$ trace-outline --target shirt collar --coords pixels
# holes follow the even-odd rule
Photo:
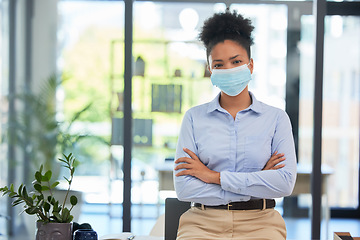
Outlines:
[[[249,93],[252,99],[252,104],[246,109],[244,110],[251,110],[255,112],[256,113],[261,113],[263,110],[261,103],[255,97],[253,93],[249,91]],[[225,112],[225,111],[220,105],[219,101],[220,97],[220,92],[210,103],[209,101],[208,109],[208,113],[212,112],[216,110],[223,112]]]
[[[249,107],[248,109],[250,109],[255,112],[260,114],[261,112],[262,114],[263,108],[261,102],[258,101],[255,97],[253,93],[249,91],[250,95],[252,99],[252,103]]]

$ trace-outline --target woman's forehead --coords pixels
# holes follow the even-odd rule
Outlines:
[[[240,44],[234,41],[230,40],[225,40],[224,42],[220,42],[213,46],[209,55],[209,59],[211,57],[212,60],[218,60],[218,58],[222,60],[230,60],[237,57],[248,57],[247,54],[248,56],[246,49]]]

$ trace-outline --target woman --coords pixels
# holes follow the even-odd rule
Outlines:
[[[220,94],[211,102],[191,108],[184,117],[177,145],[175,167],[175,187],[179,200],[192,202],[192,208],[181,216],[177,239],[277,239],[286,239],[286,229],[284,221],[279,213],[274,209],[275,205],[273,198],[278,198],[290,195],[293,189],[296,178],[296,159],[290,121],[285,112],[256,100],[255,95],[248,91],[247,85],[251,78],[254,66],[254,62],[250,55],[250,46],[254,43],[251,34],[253,28],[251,21],[236,13],[228,11],[224,13],[216,14],[206,21],[199,36],[206,48],[208,64],[212,83],[221,90]]]

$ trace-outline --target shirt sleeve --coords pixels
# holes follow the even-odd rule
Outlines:
[[[278,118],[272,142],[271,152],[285,153],[286,160],[282,162],[286,166],[277,170],[268,170],[253,172],[235,172],[223,171],[220,173],[221,179],[221,186],[224,190],[239,194],[252,196],[258,198],[278,198],[287,196],[291,194],[295,184],[296,178],[296,168],[297,164],[294,143],[292,132],[291,124],[288,116],[285,112],[281,111]]]
[[[210,205],[215,205],[224,198],[224,190],[217,184],[209,184],[202,181],[195,177],[189,175],[176,177],[175,174],[183,170],[174,171],[174,184],[178,199],[182,201],[190,201],[202,203],[205,199],[209,200],[206,203]],[[194,139],[193,122],[191,112],[187,111],[183,119],[176,150],[176,154],[175,159],[183,157],[189,157],[183,150],[184,146],[185,147],[194,152],[198,157],[198,150]]]

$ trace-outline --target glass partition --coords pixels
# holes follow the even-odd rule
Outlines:
[[[81,205],[81,214],[78,221],[82,223],[90,223],[98,232],[99,236],[113,232],[121,232],[122,226],[122,212],[121,207],[123,190],[122,189],[122,146],[116,142],[112,142],[112,132],[117,132],[115,138],[122,139],[122,132],[112,128],[113,111],[112,106],[121,106],[116,94],[113,81],[114,77],[123,77],[124,55],[123,43],[115,46],[114,42],[124,40],[124,3],[120,1],[59,1],[58,6],[59,21],[58,26],[58,68],[64,79],[63,83],[57,97],[60,104],[58,118],[62,121],[69,122],[80,113],[80,117],[71,125],[70,134],[77,135],[87,135],[88,137],[78,139],[72,151],[80,162],[75,174],[72,189],[83,192],[83,201]],[[88,110],[81,112],[87,104],[91,106]]]
[[[360,110],[360,30],[360,17],[327,16],[325,20],[325,27],[326,31],[325,36],[324,56],[323,117],[323,143],[322,156],[323,164],[330,167],[332,171],[328,181],[329,189],[329,203],[331,207],[340,208],[350,208],[357,209],[359,205],[359,156]]]
[[[323,221],[322,228],[322,236],[332,238],[329,222],[331,215],[331,209],[350,210],[358,209],[359,205],[359,128],[360,124],[359,120],[360,68],[359,42],[360,38],[360,21],[359,17],[326,16],[325,21],[324,62],[323,96],[322,156],[323,192],[322,205]],[[306,172],[312,170],[313,136],[313,114],[314,92],[314,57],[315,49],[313,28],[315,19],[311,16],[301,16],[301,40],[299,44],[300,58],[300,93],[299,98],[300,102],[299,119],[299,163],[298,172]],[[311,195],[300,195],[298,203],[299,207],[298,212],[307,212],[311,204]],[[354,230],[353,234],[357,233],[356,227],[349,225],[348,230]],[[308,225],[310,231],[310,221]]]
[[[8,83],[7,85],[8,73],[7,71],[8,67],[8,7],[8,1],[0,1],[0,103],[1,101],[0,108],[0,186],[3,186],[7,184],[7,146],[5,138],[6,136],[7,112],[8,112]],[[6,234],[7,218],[7,212],[6,205],[7,207],[7,202],[6,198],[0,198],[0,235]]]
[[[358,17],[327,16],[325,21],[324,72],[323,101],[323,128],[322,155],[323,173],[329,174],[328,183],[329,203],[331,207],[342,208],[357,208],[358,204],[359,134],[359,97],[360,93],[359,82],[360,63],[359,46],[360,34],[358,30],[360,22]],[[313,24],[313,17],[304,15],[302,22],[304,30],[301,43],[301,76],[300,93],[299,162],[302,166],[311,165],[312,153],[313,95],[314,77],[312,73],[314,69],[313,47],[311,43],[313,35],[306,30]],[[302,199],[303,204],[308,201]]]
[[[211,100],[217,92],[213,88],[206,72],[206,51],[198,41],[197,37],[200,27],[205,19],[214,12],[225,8],[225,4],[134,2],[134,28],[133,51],[134,59],[133,98],[134,138],[132,166],[134,173],[132,179],[133,189],[132,193],[133,215],[132,226],[133,231],[145,234],[149,233],[157,217],[164,213],[164,201],[166,197],[175,197],[172,179],[173,162],[175,155],[175,149],[182,118],[188,108]]]

